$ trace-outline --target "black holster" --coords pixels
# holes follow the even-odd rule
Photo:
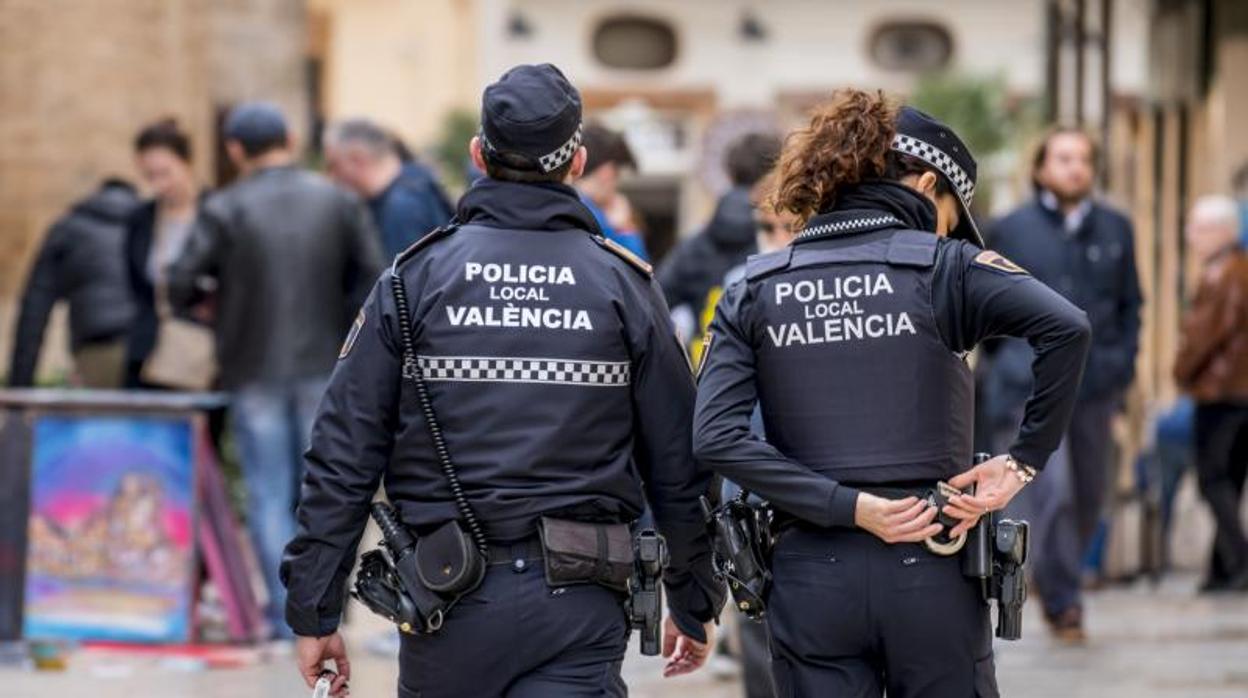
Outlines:
[[[662,584],[663,571],[668,563],[668,552],[664,538],[655,531],[647,529],[638,532],[634,540],[634,571],[628,582],[629,594],[625,604],[625,609],[632,628],[639,631],[641,654],[649,656],[659,655],[661,649],[661,631],[663,607]]]
[[[984,599],[991,604],[994,600],[997,608],[996,637],[1006,640],[1020,640],[1022,628],[1022,609],[1027,597],[1027,584],[1023,568],[1029,548],[1029,524],[1025,521],[998,518],[996,514],[991,513],[982,517],[977,525],[968,532],[966,543],[962,551],[962,570],[964,575],[981,581]],[[976,463],[982,462],[988,456],[977,454]]]
[[[766,615],[766,597],[772,583],[772,576],[769,566],[774,540],[772,528],[775,513],[766,502],[752,503],[744,490],[740,495],[714,508],[705,496],[700,499],[712,544],[712,561],[716,576],[726,583],[737,609],[750,620],[761,621]]]

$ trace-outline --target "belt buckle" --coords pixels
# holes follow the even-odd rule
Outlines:
[[[923,541],[925,548],[933,554],[944,557],[955,555],[962,550],[965,545],[968,536],[965,532],[945,542],[938,541],[932,536]],[[929,505],[937,508],[939,521],[943,515],[939,512],[952,496],[962,494],[962,492],[943,481],[938,481],[935,489],[928,492],[926,498]],[[948,529],[950,524],[944,521],[940,521]]]

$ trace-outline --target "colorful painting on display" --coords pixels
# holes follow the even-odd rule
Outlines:
[[[193,588],[193,537],[195,489],[193,424],[190,418],[142,416],[46,416],[38,417],[34,426],[23,633],[29,639],[50,638],[152,642],[185,642],[190,637]]]

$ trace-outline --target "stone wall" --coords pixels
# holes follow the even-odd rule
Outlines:
[[[45,229],[73,200],[91,191],[102,176],[115,175],[136,179],[129,148],[135,131],[142,125],[162,116],[176,116],[193,135],[197,170],[207,184],[214,169],[214,127],[217,109],[245,98],[267,98],[282,104],[289,112],[297,134],[307,132],[305,4],[300,0],[0,0],[0,359],[6,372],[14,322],[13,307]],[[64,363],[64,342],[59,328],[45,341],[44,370]]]

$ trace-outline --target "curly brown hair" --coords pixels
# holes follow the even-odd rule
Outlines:
[[[792,133],[787,137],[776,167],[775,186],[766,201],[775,212],[789,212],[796,216],[800,225],[819,212],[833,206],[840,190],[863,181],[884,177],[888,172],[888,161],[899,105],[879,91],[870,92],[856,89],[841,89],[833,93],[832,98],[815,109],[807,126]]]

